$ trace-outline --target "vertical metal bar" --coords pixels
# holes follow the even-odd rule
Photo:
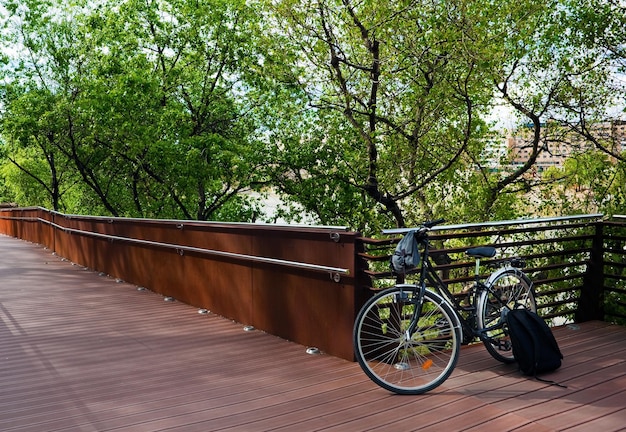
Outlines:
[[[585,274],[575,317],[575,322],[583,322],[593,320],[604,320],[604,257],[603,236],[604,224],[602,220],[595,223],[595,233],[593,237],[589,263]]]

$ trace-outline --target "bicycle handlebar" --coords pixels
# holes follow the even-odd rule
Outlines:
[[[439,219],[429,220],[424,222],[417,228],[404,228],[386,229],[382,230],[382,234],[405,234],[408,232],[413,230],[421,233],[425,233],[435,226],[445,222],[445,219],[441,218]]]
[[[430,229],[431,228],[444,222],[445,222],[445,219],[441,218],[437,219],[424,222],[423,225],[425,227]]]

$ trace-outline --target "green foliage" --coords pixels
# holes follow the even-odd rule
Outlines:
[[[292,44],[299,48],[300,64],[308,66],[298,74],[298,82],[309,96],[316,128],[325,130],[314,137],[304,137],[323,154],[335,155],[335,165],[321,171],[305,168],[307,182],[361,191],[362,201],[368,201],[399,225],[414,224],[432,216],[464,221],[509,218],[534,211],[535,202],[529,192],[543,185],[542,180],[531,175],[543,150],[543,124],[550,119],[571,125],[573,119],[600,113],[605,107],[611,77],[607,47],[591,43],[589,26],[579,25],[580,15],[598,22],[607,14],[613,18],[618,12],[604,8],[595,13],[592,6],[577,8],[557,0],[547,3],[543,1],[401,2],[357,2],[328,1],[312,4],[295,0],[272,2]],[[530,159],[515,167],[502,167],[496,173],[484,155],[488,143],[498,131],[487,120],[498,99],[517,113],[520,122],[533,124]],[[618,31],[619,18],[601,23],[606,30]],[[612,39],[614,49],[621,46]],[[308,188],[296,193],[307,194]]]
[[[2,130],[9,162],[27,174],[27,166],[9,158],[27,146],[39,145],[39,158],[48,161],[48,170],[29,171],[32,180],[46,186],[54,208],[65,207],[74,212],[100,212],[123,216],[195,218],[250,217],[253,205],[242,193],[260,187],[266,182],[265,163],[267,143],[258,132],[264,127],[268,91],[273,84],[255,72],[267,48],[261,22],[252,4],[214,1],[196,3],[170,1],[136,2],[101,2],[93,9],[32,2],[7,5],[18,17],[13,23],[13,33],[28,53],[15,67],[4,69],[5,92]],[[40,200],[42,196],[25,189],[14,195],[23,203]],[[52,101],[42,106],[27,101],[40,93]],[[72,189],[73,199],[63,201],[63,193],[53,191],[50,182],[65,191]],[[238,208],[220,212],[223,206]],[[59,172],[73,174],[65,179]]]
[[[540,199],[539,211],[549,214],[560,212],[564,214],[580,214],[591,213],[622,214],[626,209],[626,180],[625,163],[621,161],[611,161],[609,156],[603,152],[590,150],[579,154],[574,155],[566,160],[561,168],[552,168],[545,173],[544,177],[548,182],[549,187],[538,191]]]
[[[624,159],[618,144],[598,134],[593,125],[612,118],[617,103],[623,110],[624,86],[614,77],[623,72],[626,19],[616,2],[596,0],[504,0],[402,1],[200,0],[99,1],[7,0],[1,45],[16,48],[1,53],[0,88],[3,198],[23,204],[49,205],[68,212],[185,219],[272,220],[276,218],[346,226],[370,234],[393,225],[414,225],[427,218],[443,217],[452,222],[509,219],[532,213],[553,214],[587,211],[624,212]],[[502,131],[492,120],[494,106],[504,106],[513,111],[519,124],[529,124],[529,158],[516,166],[505,158],[496,170],[491,147]],[[552,142],[567,142],[572,134],[607,157],[577,155],[562,168],[537,176],[536,161]],[[282,204],[274,215],[265,215],[257,198],[263,193],[279,194]]]
[[[297,80],[309,96],[317,133],[304,137],[318,152],[332,157],[332,166],[307,171],[307,180],[347,190],[340,196],[359,199],[367,210],[374,205],[386,215],[380,220],[405,225],[403,203],[448,171],[463,170],[466,165],[463,154],[480,152],[481,112],[485,112],[490,93],[485,72],[475,66],[477,62],[486,60],[478,55],[478,45],[471,41],[460,45],[466,25],[473,20],[463,15],[472,12],[459,3],[457,13],[451,13],[448,5],[430,3],[362,2],[353,5],[346,2],[327,2],[314,6],[299,1],[282,1],[274,3],[293,44],[300,48],[300,64],[308,65]]]

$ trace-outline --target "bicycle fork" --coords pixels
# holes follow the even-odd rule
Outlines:
[[[419,318],[421,315],[426,286],[425,282],[421,282],[419,288],[419,292],[413,298],[414,309],[409,325],[408,325],[404,335],[406,340],[410,340],[415,332],[417,328]],[[408,302],[408,294],[401,288],[400,292],[395,296],[394,302]]]

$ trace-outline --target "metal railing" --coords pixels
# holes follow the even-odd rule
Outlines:
[[[612,277],[619,283],[605,284],[609,267],[605,262],[604,238],[602,228],[612,224],[605,221],[605,215],[597,214],[490,222],[475,224],[441,225],[432,228],[431,238],[434,249],[431,253],[444,280],[454,291],[460,293],[473,279],[474,262],[464,256],[464,251],[470,246],[495,246],[499,253],[498,258],[482,261],[487,264],[496,265],[501,261],[514,257],[523,258],[528,266],[524,269],[531,277],[538,295],[539,310],[544,317],[558,323],[599,319],[615,320],[620,318],[618,310],[607,310],[606,305],[602,300],[607,293],[621,293],[623,281],[620,275]],[[366,246],[361,256],[368,264],[366,272],[370,278],[368,288],[376,291],[396,283],[398,277],[391,273],[388,264],[390,255],[399,238],[363,239]],[[383,230],[384,235],[402,234],[418,227]],[[482,266],[485,274],[493,270],[487,266]],[[617,229],[623,224],[615,222],[613,226]],[[613,262],[614,267],[624,265],[619,262]],[[614,241],[621,241],[617,237],[613,236]]]
[[[352,359],[352,325],[360,307],[372,293],[391,285],[398,279],[389,269],[389,258],[401,234],[413,228],[385,230],[380,238],[364,238],[344,227],[316,227],[115,218],[63,214],[39,208],[0,209],[0,232],[44,245],[61,256],[81,265],[219,314],[303,345],[316,347],[335,356]],[[473,281],[474,262],[463,253],[469,246],[494,246],[499,252],[497,259],[483,261],[485,273],[491,271],[488,266],[513,257],[523,258],[527,264],[525,271],[534,282],[540,314],[556,323],[577,322],[595,319],[626,323],[626,216],[619,215],[608,218],[600,214],[436,226],[431,232],[432,256],[442,277],[455,292],[461,293],[465,285]]]
[[[238,259],[246,261],[255,262],[328,273],[334,282],[339,282],[342,275],[350,275],[349,269],[330,266],[326,266],[294,261],[257,256],[207,249],[176,244],[152,241],[106,234],[95,232],[65,227],[40,217],[22,217],[0,216],[0,220],[6,220],[38,222],[51,226],[63,232],[114,241],[122,241],[127,243],[174,250],[178,253],[191,252],[209,255]],[[340,238],[338,231],[348,232],[348,228],[343,226],[316,226],[314,229],[331,230],[330,238],[336,240]],[[89,219],[97,221],[103,218],[92,216],[68,215],[53,211],[49,213],[68,219]],[[125,222],[146,222],[146,219],[128,218],[106,218],[107,223],[112,224],[115,220]],[[185,224],[190,221],[172,220],[159,220],[160,223],[175,223],[177,229],[183,229]],[[251,225],[242,223],[231,222],[224,225]],[[292,229],[293,225],[284,225]]]
[[[604,214],[600,213],[594,214],[554,217],[534,218],[499,221],[490,221],[477,223],[473,223],[449,225],[437,225],[431,228],[431,231],[442,231],[479,229],[529,225],[544,224],[556,222],[562,222],[578,220],[595,220],[604,218]],[[404,228],[386,229],[381,232],[386,235],[403,234],[420,227],[413,227],[411,228]]]
[[[208,255],[215,256],[232,258],[251,262],[271,264],[281,266],[329,273],[331,279],[336,282],[340,282],[341,275],[350,275],[350,269],[327,266],[306,263],[272,258],[200,248],[176,244],[159,242],[119,236],[104,234],[77,229],[67,228],[57,224],[41,218],[36,218],[37,221],[49,225],[66,233],[77,234],[85,236],[103,239],[110,241],[119,241],[131,244],[175,250],[180,256],[186,252],[191,252]],[[182,226],[177,226],[177,228],[182,228]],[[22,220],[28,220],[23,217]]]

